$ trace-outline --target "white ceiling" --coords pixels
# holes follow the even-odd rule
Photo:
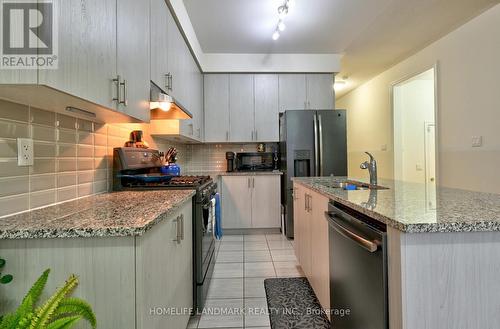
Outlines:
[[[295,0],[295,6],[285,20],[287,27],[278,41],[274,41],[270,38],[277,24],[277,7],[284,1],[280,0],[184,0],[184,5],[203,53],[258,54],[284,53],[293,54],[343,54],[340,76],[349,76],[348,87],[338,94],[338,98],[358,85],[419,50],[500,1],[500,0]]]

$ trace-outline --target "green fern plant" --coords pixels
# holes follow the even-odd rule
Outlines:
[[[0,323],[0,329],[68,329],[74,326],[78,322],[83,319],[87,320],[91,324],[93,328],[96,328],[96,318],[90,305],[86,302],[78,298],[73,298],[69,296],[78,284],[78,280],[75,275],[71,275],[62,287],[58,289],[51,297],[40,306],[35,307],[46,284],[50,271],[48,268],[38,279],[27,294],[16,311],[3,317]]]
[[[1,271],[0,274],[0,284],[5,284],[9,283],[13,280],[13,276],[10,274],[2,275]],[[1,258],[0,259],[0,270],[4,269],[3,268],[6,264],[6,260]]]

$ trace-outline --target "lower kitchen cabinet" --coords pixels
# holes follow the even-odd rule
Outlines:
[[[281,223],[280,214],[280,175],[236,175],[234,176],[222,176],[222,226],[226,229],[269,228],[279,228]]]
[[[328,223],[324,213],[328,210],[329,199],[320,194],[305,188],[298,184],[294,184],[294,246],[296,255],[300,264],[323,308],[330,309],[330,286],[329,263],[329,250]]]

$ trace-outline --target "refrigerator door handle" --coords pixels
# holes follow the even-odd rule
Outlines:
[[[317,114],[315,113],[313,118],[314,124],[314,162],[315,166],[314,171],[314,176],[318,176],[319,166],[319,157],[318,138],[318,125]]]
[[[323,176],[324,174],[323,162],[324,164],[323,157],[323,145],[322,122],[322,118],[321,114],[318,114],[318,123],[319,131],[318,130],[319,137],[319,176]]]

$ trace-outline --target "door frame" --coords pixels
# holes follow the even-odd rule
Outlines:
[[[435,134],[435,160],[436,186],[438,186],[441,178],[440,161],[439,155],[440,135],[439,113],[440,109],[439,104],[440,97],[439,78],[439,61],[436,61],[435,63],[429,66],[425,66],[422,68],[404,76],[390,83],[389,89],[391,110],[391,120],[392,122],[391,129],[392,149],[393,155],[392,163],[394,167],[394,134],[395,130],[394,123],[395,112],[394,95],[394,89],[400,84],[429,70],[434,69],[434,112]],[[395,179],[395,169],[393,166],[393,179]]]

